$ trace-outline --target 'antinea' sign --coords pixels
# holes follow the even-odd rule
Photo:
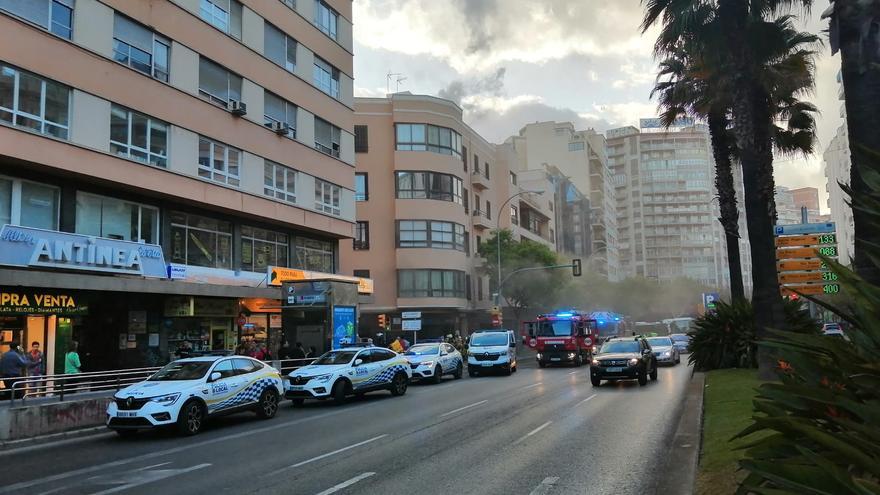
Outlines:
[[[0,264],[6,265],[42,267],[118,273],[158,278],[167,277],[163,252],[161,246],[70,233],[17,226],[6,224],[0,230]]]

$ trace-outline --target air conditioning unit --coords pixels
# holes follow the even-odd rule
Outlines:
[[[282,122],[272,122],[271,127],[272,131],[279,135],[285,136],[290,133],[290,127],[288,123]]]
[[[246,115],[247,111],[247,107],[245,103],[235,100],[229,100],[227,104],[227,109],[235,115],[240,116]]]

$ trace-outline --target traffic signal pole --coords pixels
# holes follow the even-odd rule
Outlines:
[[[580,259],[574,259],[571,264],[545,266],[539,267],[530,267],[518,269],[510,273],[499,283],[497,292],[495,294],[495,305],[500,307],[500,299],[502,295],[502,290],[505,283],[512,277],[520,273],[530,271],[549,270],[563,268],[572,268],[573,276],[581,276],[581,269],[582,265]]]

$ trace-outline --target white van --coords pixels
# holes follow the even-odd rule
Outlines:
[[[471,377],[481,373],[496,370],[500,370],[508,376],[517,370],[516,349],[516,339],[513,331],[504,329],[490,329],[488,330],[478,330],[471,335],[468,344],[468,372]]]

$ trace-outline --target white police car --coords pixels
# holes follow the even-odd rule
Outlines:
[[[260,417],[266,419],[274,417],[277,411],[280,397],[284,392],[281,374],[275,369],[257,360],[242,356],[208,356],[176,360],[170,363],[144,381],[125,388],[116,393],[107,410],[107,426],[122,435],[134,433],[138,430],[164,426],[176,426],[179,432],[186,435],[193,435],[199,432],[205,420],[209,417],[247,410],[255,411]]]
[[[425,343],[413,345],[403,354],[411,366],[413,378],[422,379],[430,379],[435,383],[440,383],[443,375],[451,374],[457,379],[461,378],[463,373],[463,363],[461,354],[451,345],[446,343]]]
[[[497,330],[478,330],[471,335],[468,348],[468,372],[471,377],[484,372],[499,369],[507,375],[517,370],[516,347],[516,341],[513,331],[509,330],[499,329]]]
[[[363,347],[352,346],[325,353],[310,365],[295,370],[289,374],[285,383],[285,398],[291,399],[294,405],[301,405],[305,399],[322,399],[331,398],[338,404],[344,403],[347,396],[358,395],[377,390],[389,390],[395,397],[405,394],[409,381],[412,376],[411,367],[404,357],[388,349],[370,346]]]

